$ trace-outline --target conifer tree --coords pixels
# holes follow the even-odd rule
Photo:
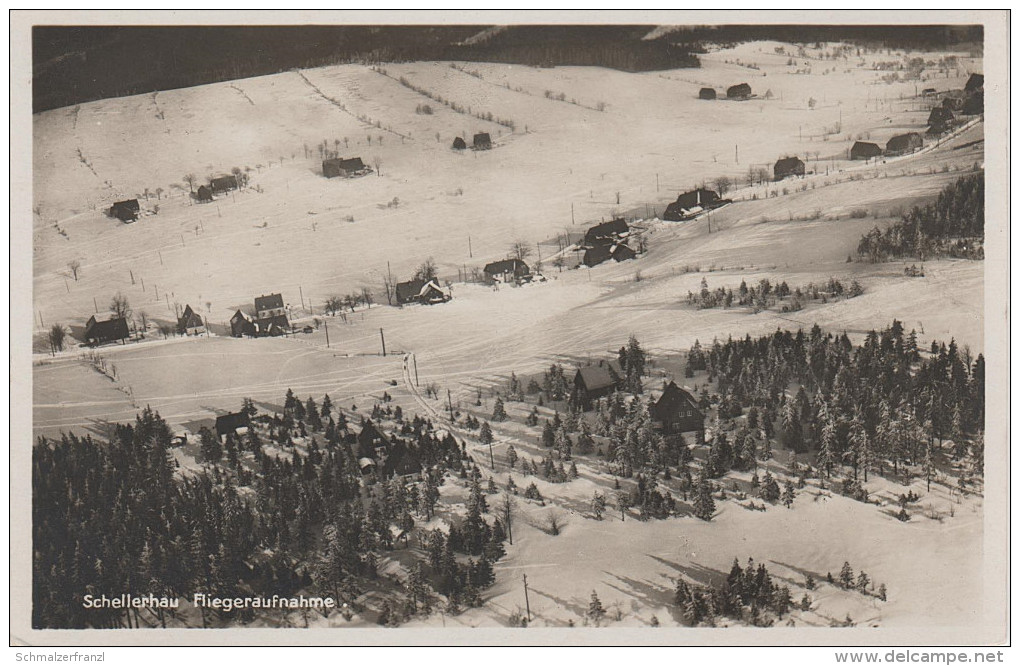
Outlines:
[[[482,444],[487,446],[493,442],[493,434],[491,427],[487,421],[483,421],[479,433],[479,440]]]
[[[497,396],[493,409],[492,418],[492,422],[502,422],[507,420],[508,416],[505,410],[504,404],[501,398]]]
[[[693,507],[695,516],[705,521],[710,521],[715,512],[715,503],[711,493],[711,487],[703,471],[698,477],[694,492]]]
[[[854,584],[854,573],[850,563],[845,561],[841,569],[838,579],[841,586],[845,589],[850,589]]]
[[[591,596],[587,612],[587,617],[589,621],[597,627],[599,626],[606,613],[596,592],[593,589]]]
[[[590,504],[592,513],[597,521],[602,519],[605,512],[606,504],[605,496],[597,491],[595,491]]]
[[[787,509],[791,507],[795,498],[795,490],[791,480],[787,479],[785,485],[782,500]]]
[[[506,452],[507,460],[510,469],[514,469],[518,458],[517,452],[513,446],[509,445]]]

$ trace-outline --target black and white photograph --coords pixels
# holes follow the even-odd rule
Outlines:
[[[12,645],[287,643],[307,639],[319,644],[1003,645],[1008,643],[1008,140],[1008,11],[906,12],[376,12],[13,12],[12,33],[25,47],[12,61],[11,348]]]

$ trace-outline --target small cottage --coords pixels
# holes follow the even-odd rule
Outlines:
[[[101,319],[94,315],[87,321],[83,338],[86,344],[94,346],[116,341],[126,340],[130,335],[126,318],[113,316]]]
[[[126,223],[136,221],[140,210],[140,206],[137,199],[132,199],[123,201],[115,202],[111,207],[109,211],[110,216],[118,219]]]
[[[881,147],[874,143],[860,141],[856,141],[850,149],[850,156],[851,160],[867,160],[876,157],[881,156],[883,152]]]
[[[198,188],[198,189],[194,196],[197,201],[201,203],[214,201],[212,200],[214,199],[212,190],[209,186],[203,185]]]
[[[425,304],[434,304],[447,302],[452,298],[449,292],[440,285],[436,278],[428,280],[416,279],[395,284],[394,293],[398,305],[402,305],[414,303]]]
[[[601,360],[597,364],[579,368],[575,374],[572,401],[575,406],[587,411],[591,409],[593,402],[622,388],[625,376],[616,360]]]
[[[359,156],[353,158],[333,158],[322,161],[322,165],[323,175],[327,178],[340,177],[349,178],[358,175],[362,175],[370,171]]]
[[[257,334],[255,324],[251,317],[240,310],[237,310],[230,320],[231,335],[238,338],[243,337],[255,337]]]
[[[932,109],[928,119],[928,125],[939,132],[946,131],[954,119],[954,115],[951,109],[941,106]]]
[[[696,400],[692,394],[680,387],[674,382],[670,381],[665,387],[662,394],[657,400],[650,404],[648,409],[654,428],[666,435],[678,435],[685,432],[695,432],[704,430],[704,416],[700,410]]]
[[[720,206],[728,201],[720,198],[718,194],[714,191],[703,188],[696,189],[679,195],[676,201],[669,204],[662,218],[667,221],[681,221],[689,219],[702,211]]]
[[[202,317],[192,309],[190,305],[186,305],[182,316],[178,318],[177,330],[180,335],[199,335],[206,332],[205,324]]]
[[[744,100],[751,98],[752,92],[750,85],[746,83],[742,83],[729,87],[727,90],[727,99]]]
[[[213,194],[224,193],[229,191],[238,189],[238,182],[236,176],[232,175],[225,175],[210,179],[210,187]]]
[[[590,268],[594,266],[602,263],[608,260],[612,257],[612,250],[613,244],[610,242],[600,242],[585,249],[585,252],[582,259],[582,263]]]
[[[780,181],[788,177],[801,176],[805,175],[805,163],[796,157],[786,157],[777,161],[774,166],[774,181]]]
[[[629,227],[626,221],[622,218],[618,218],[598,224],[588,229],[583,240],[587,243],[592,244],[602,240],[614,240],[623,237],[629,233]]]
[[[717,93],[715,89],[707,87],[702,87],[699,92],[699,99],[706,100],[715,100],[717,97]]]
[[[245,434],[250,424],[248,414],[244,411],[217,416],[215,424],[215,432],[222,442],[228,435]]]
[[[625,243],[618,243],[611,248],[610,252],[613,259],[618,262],[634,259],[638,256],[635,250]]]
[[[965,86],[964,90],[969,93],[974,91],[983,90],[983,74],[971,74]]]
[[[454,140],[452,146],[453,150],[465,150],[467,147],[466,143],[463,138],[458,136]]]
[[[489,133],[476,133],[473,138],[473,150],[487,150],[492,148],[491,138]]]
[[[490,284],[496,282],[505,283],[518,282],[530,275],[530,270],[527,264],[519,259],[513,258],[494,262],[485,265],[483,269],[483,275],[486,283]]]
[[[893,136],[886,144],[885,154],[891,156],[904,154],[913,152],[923,147],[923,140],[919,133],[914,132]]]

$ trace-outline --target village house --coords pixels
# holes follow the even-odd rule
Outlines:
[[[452,146],[453,150],[465,150],[467,147],[466,143],[463,138],[458,136],[454,140]]]
[[[588,229],[584,238],[585,243],[592,244],[602,241],[613,241],[628,235],[629,231],[629,227],[626,221],[622,218],[617,218],[607,222],[603,222]]]
[[[704,431],[704,416],[700,410],[696,400],[692,394],[679,386],[671,380],[664,388],[661,396],[655,401],[649,405],[649,413],[654,427],[665,435],[677,435],[687,432]]]
[[[476,133],[473,137],[473,144],[472,146],[474,150],[487,150],[492,148],[491,138],[489,133]]]
[[[221,442],[225,440],[228,435],[235,434],[246,434],[250,424],[248,414],[244,411],[217,416],[215,423],[215,431]]]
[[[212,190],[209,186],[203,185],[198,188],[195,198],[199,203],[210,202],[214,199]]]
[[[136,221],[140,210],[140,206],[137,199],[131,199],[114,203],[109,210],[109,215],[116,218],[125,223]]]
[[[920,149],[923,145],[922,137],[916,131],[899,135],[890,138],[885,147],[885,154],[890,156],[906,154]]]
[[[573,404],[585,411],[590,410],[593,402],[622,388],[625,376],[620,367],[618,362],[614,360],[601,360],[596,364],[583,367],[578,369],[574,378],[574,386],[571,398]]]
[[[238,182],[236,176],[232,175],[225,175],[210,179],[210,187],[213,194],[222,193],[238,189]]]
[[[199,335],[206,332],[205,324],[202,317],[192,309],[190,305],[186,305],[182,316],[178,318],[177,330],[180,335]]]
[[[363,476],[373,476],[380,479],[386,479],[396,476],[405,480],[419,478],[422,467],[419,459],[400,438],[389,438],[372,421],[366,420],[357,438],[357,457],[359,468]]]
[[[932,109],[929,116],[928,121],[929,128],[928,133],[933,134],[941,134],[948,130],[954,119],[954,114],[949,108],[939,106]]]
[[[983,90],[983,83],[984,79],[982,74],[971,74],[965,86],[964,90],[967,92],[973,92],[979,90]]]
[[[780,181],[788,177],[801,176],[805,175],[805,164],[797,157],[786,157],[778,160],[774,166],[774,181]]]
[[[750,98],[752,94],[752,90],[749,84],[745,83],[741,83],[730,87],[727,90],[727,98],[737,100],[746,100]]]
[[[612,242],[600,242],[585,249],[585,252],[582,258],[582,263],[590,268],[609,260],[612,256]]]
[[[689,219],[706,210],[718,207],[730,202],[729,200],[721,199],[718,194],[714,191],[703,188],[696,189],[679,195],[676,201],[669,204],[663,215],[663,221],[681,221]]]
[[[284,315],[286,311],[283,299],[281,293],[276,293],[268,295],[264,295],[255,298],[254,302],[256,315],[258,319],[263,319],[280,315]]]
[[[398,305],[402,305],[414,303],[425,304],[434,304],[448,302],[452,297],[448,290],[443,288],[436,278],[428,280],[422,279],[416,279],[395,284],[394,293]]]
[[[522,260],[515,258],[511,258],[486,264],[483,269],[483,275],[486,283],[490,284],[498,282],[503,283],[520,282],[530,276],[530,270],[527,264]]]
[[[116,341],[124,341],[130,337],[127,321],[124,317],[111,316],[101,319],[94,315],[87,321],[83,338],[86,344],[94,346]]]
[[[881,156],[883,152],[881,147],[874,143],[860,141],[856,141],[850,149],[850,156],[851,160],[867,160],[876,157]]]
[[[230,320],[231,335],[234,337],[255,337],[257,334],[255,324],[251,317],[239,309],[235,313]]]
[[[699,99],[706,100],[715,100],[717,97],[717,93],[715,89],[707,87],[702,87],[699,92]]]
[[[340,177],[349,178],[358,175],[362,175],[370,171],[359,156],[353,158],[335,158],[327,159],[322,162],[323,175],[327,178]]]

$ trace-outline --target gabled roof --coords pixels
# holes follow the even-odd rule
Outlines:
[[[891,137],[886,144],[886,151],[897,151],[909,149],[913,145],[919,145],[923,142],[921,136],[915,132],[911,132]]]
[[[794,156],[792,157],[787,157],[779,159],[775,164],[775,169],[780,171],[792,169],[804,164],[798,157]]]
[[[689,392],[684,389],[679,387],[675,382],[671,381],[665,388],[661,396],[650,407],[650,411],[655,418],[661,419],[665,416],[675,414],[681,410],[690,408],[696,410],[699,415],[700,411],[696,399]]]
[[[749,96],[751,93],[751,88],[749,84],[745,83],[741,83],[730,87],[727,90],[727,97],[732,97]]]
[[[480,143],[491,143],[491,139],[489,133],[481,132],[483,133],[476,133],[473,137],[473,143],[476,145]]]
[[[871,155],[873,156],[881,154],[882,150],[881,147],[874,143],[870,142],[856,141],[851,148],[851,155]]]
[[[284,304],[281,293],[276,293],[269,295],[265,295],[255,298],[254,302],[256,312],[274,309],[283,308]]]
[[[349,171],[358,171],[364,169],[365,165],[360,157],[354,157],[352,158],[341,159],[339,164],[340,168]]]
[[[119,201],[114,203],[112,207],[117,208],[126,208],[137,213],[140,209],[140,205],[137,199],[131,199],[129,200]]]
[[[585,240],[591,242],[601,238],[609,238],[627,233],[629,229],[627,222],[622,218],[618,218],[598,224],[588,229],[585,235]]]
[[[483,268],[483,272],[487,274],[494,275],[508,273],[519,273],[526,274],[530,271],[528,265],[520,259],[512,258],[489,263]]]
[[[359,448],[358,453],[359,457],[376,459],[376,447],[383,446],[389,447],[390,441],[388,437],[373,423],[369,420],[366,420],[357,438]]]
[[[983,81],[984,79],[982,74],[971,74],[965,86],[965,90],[969,92],[983,88]]]
[[[290,324],[286,315],[281,314],[257,319],[255,322],[256,331],[259,333],[272,334],[275,328],[281,332],[285,332],[290,329]]]
[[[237,428],[249,426],[249,421],[248,414],[243,411],[217,416],[215,424],[215,428],[217,435],[222,436],[227,434],[234,433]]]
[[[575,383],[579,381],[588,392],[618,386],[623,377],[622,370],[616,360],[603,361],[596,365],[592,365],[579,368],[575,377]]]
[[[84,336],[86,340],[93,339],[121,339],[129,337],[129,331],[126,319],[113,316],[105,319],[99,319],[94,315],[87,322]]]
[[[180,327],[184,329],[205,326],[202,317],[189,306],[191,305],[187,305],[182,315],[178,321]]]

